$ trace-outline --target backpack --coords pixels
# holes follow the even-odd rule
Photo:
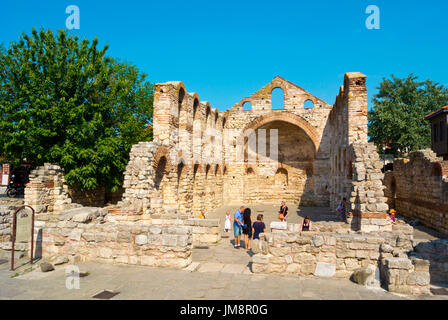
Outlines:
[[[343,210],[343,207],[341,202],[337,208],[337,211],[340,212],[344,211]]]

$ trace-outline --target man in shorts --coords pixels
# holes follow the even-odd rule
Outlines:
[[[234,221],[233,225],[235,241],[234,242],[234,247],[236,248],[240,247],[240,240],[242,232],[243,218],[243,213],[245,208],[246,207],[242,206],[234,213]]]

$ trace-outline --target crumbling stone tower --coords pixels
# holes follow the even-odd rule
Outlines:
[[[347,73],[334,105],[330,105],[298,86],[278,76],[254,94],[243,99],[225,112],[219,112],[195,93],[188,93],[183,82],[169,82],[155,85],[153,130],[154,141],[136,144],[132,149],[125,176],[122,206],[133,207],[137,212],[152,213],[163,213],[169,211],[194,214],[226,204],[277,203],[281,200],[307,206],[329,206],[334,209],[343,196],[347,198],[354,212],[385,212],[388,208],[384,196],[380,161],[374,145],[367,142],[367,106],[366,77],[360,73]],[[284,109],[272,109],[272,90],[279,88],[284,92]],[[251,111],[242,107],[247,103],[251,103]]]

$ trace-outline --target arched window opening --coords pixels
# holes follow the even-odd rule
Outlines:
[[[207,165],[206,168],[206,179],[208,176],[208,174],[210,170],[210,165]]]
[[[216,165],[215,170],[215,176],[218,174],[219,170],[219,165]]]
[[[314,104],[312,100],[306,100],[304,104],[304,108],[306,109],[310,109],[314,108]]]
[[[252,106],[250,102],[249,103],[248,101],[244,103],[243,106],[243,110],[247,111],[251,111],[252,110]]]
[[[184,163],[182,162],[181,161],[178,165],[177,170],[177,174],[178,182],[180,181],[184,167]]]
[[[253,168],[249,167],[248,169],[247,167],[246,173],[247,175],[251,175],[255,173],[254,172]]]
[[[198,115],[197,111],[199,103],[198,99],[196,99],[194,100],[193,109],[193,117],[194,121],[196,118],[197,113]]]
[[[280,88],[274,88],[271,93],[271,103],[272,109],[284,109],[284,91]]]
[[[197,178],[196,177],[196,173],[197,174],[199,168],[199,164],[196,163],[194,166],[193,175],[193,179]]]
[[[222,128],[225,128],[225,125],[227,121],[226,118],[223,118]]]
[[[210,113],[211,112],[210,107],[207,107],[206,112],[206,124],[208,124],[208,121]]]
[[[225,166],[223,170],[223,175],[226,175],[227,173],[227,166]]]
[[[184,89],[182,87],[179,89],[178,104],[178,116],[179,118],[180,114],[185,93]]]
[[[158,190],[159,190],[164,176],[165,174],[167,164],[167,160],[165,157],[161,157],[158,163],[156,171],[155,180],[155,189]]]
[[[285,186],[288,185],[288,174],[287,170],[283,168],[279,168],[276,173],[274,179],[275,185],[279,186],[281,185]]]

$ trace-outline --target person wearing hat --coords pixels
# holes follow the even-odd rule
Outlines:
[[[394,224],[396,223],[396,219],[395,214],[396,214],[396,210],[392,209],[390,209],[389,212],[389,217],[392,221],[393,225]]]

